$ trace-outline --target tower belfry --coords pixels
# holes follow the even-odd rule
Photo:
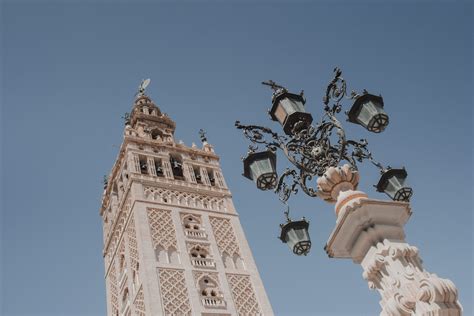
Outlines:
[[[273,315],[272,310],[243,231],[229,191],[224,180],[217,155],[202,132],[203,148],[189,147],[174,140],[175,122],[161,111],[145,93],[144,80],[136,97],[131,114],[127,116],[123,142],[104,191],[100,211],[103,222],[105,273],[108,315],[206,315]]]

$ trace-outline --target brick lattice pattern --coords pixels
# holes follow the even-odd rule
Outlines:
[[[171,215],[171,211],[167,210],[163,210],[152,208],[148,208],[147,212],[149,224],[152,237],[153,246],[156,250],[157,246],[161,246],[165,249],[168,249],[172,247],[177,250],[177,244],[175,226],[173,223]]]
[[[114,315],[118,314],[119,309],[118,300],[118,295],[117,280],[116,275],[115,266],[113,263],[110,269],[108,277],[110,290],[111,307],[112,311],[112,315]]]
[[[180,270],[168,269],[159,269],[159,275],[160,287],[162,295],[162,300],[165,311],[165,315],[191,315],[191,309],[189,300],[188,293],[185,282],[184,272]]]
[[[138,273],[138,268],[137,270],[139,259],[138,248],[136,235],[135,224],[133,217],[133,216],[130,219],[127,230],[128,243],[129,251],[129,259],[132,271],[136,273]]]
[[[235,305],[239,315],[261,315],[261,311],[253,289],[249,276],[245,275],[227,274],[227,278],[230,286]]]
[[[240,252],[239,248],[230,220],[226,218],[210,217],[210,221],[217,244],[217,245],[222,255],[225,251],[228,255],[232,256],[236,254],[240,256]]]
[[[145,311],[144,297],[143,290],[140,286],[140,290],[139,290],[134,302],[135,315],[140,316],[146,316],[146,309]]]

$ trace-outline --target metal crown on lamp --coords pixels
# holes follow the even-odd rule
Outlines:
[[[390,198],[396,201],[402,201],[409,202],[413,192],[412,188],[407,186],[406,185],[407,172],[404,168],[400,169],[395,169],[387,168],[386,170],[382,170],[382,175],[376,187],[378,192],[383,192],[387,194]]]
[[[259,189],[264,190],[272,189],[276,187],[277,180],[276,165],[276,155],[272,151],[268,150],[267,151],[257,152],[249,152],[247,156],[243,159],[244,169],[244,176],[251,180],[255,181],[256,184]]]
[[[371,132],[380,133],[388,126],[389,118],[385,111],[383,97],[369,94],[365,89],[361,95],[353,92],[349,95],[340,68],[334,68],[335,76],[328,85],[323,100],[323,114],[317,125],[312,125],[313,118],[310,113],[306,113],[304,106],[306,102],[302,92],[298,94],[289,93],[286,88],[272,81],[262,82],[273,90],[272,99],[272,107],[269,113],[272,119],[279,122],[283,128],[285,135],[279,134],[266,127],[255,125],[243,125],[237,120],[235,124],[253,144],[250,152],[244,160],[244,176],[256,182],[258,188],[262,190],[274,189],[280,200],[286,204],[291,195],[297,193],[300,187],[304,193],[312,197],[321,197],[321,189],[314,182],[310,183],[312,179],[325,175],[326,171],[346,163],[351,170],[356,171],[358,162],[369,161],[381,170],[383,174],[377,186],[377,191],[384,192],[394,201],[409,201],[413,190],[405,185],[407,174],[405,169],[387,169],[373,158],[365,139],[356,140],[348,139],[345,130],[336,115],[341,112],[344,98],[353,100],[352,106],[347,113],[349,121],[363,126]],[[287,223],[281,225],[281,240],[289,246],[296,255],[307,254],[311,246],[308,230],[309,223],[305,220],[293,222],[287,217]],[[276,164],[276,152],[279,148],[295,168],[288,168],[277,177]],[[260,145],[267,150],[257,151]]]
[[[348,113],[348,121],[361,125],[371,132],[378,133],[382,132],[386,128],[389,123],[389,117],[383,109],[384,104],[383,101],[383,97],[374,95],[368,93],[364,89],[364,94],[356,97],[352,107]]]

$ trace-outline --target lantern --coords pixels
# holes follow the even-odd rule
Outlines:
[[[409,202],[411,195],[412,197],[413,192],[412,188],[406,186],[407,172],[403,167],[402,169],[390,169],[384,170],[380,179],[376,187],[378,192],[383,192],[387,194],[392,200]]]
[[[384,104],[382,96],[376,96],[368,93],[364,93],[364,94],[356,98],[353,105],[348,113],[348,121],[361,125],[371,132],[378,133],[382,132],[385,129],[389,122],[389,117],[383,109]]]
[[[244,160],[244,176],[251,180],[255,181],[258,188],[262,190],[266,190],[275,188],[277,183],[276,162],[276,156],[274,152],[267,150],[269,151],[257,152],[250,152]]]
[[[292,251],[297,255],[307,255],[309,252],[311,247],[311,243],[308,231],[309,226],[309,222],[304,218],[300,221],[294,221],[288,220],[287,224],[281,224],[281,234],[280,238],[282,242],[287,244]]]
[[[306,113],[304,106],[305,102],[306,102],[303,96],[290,93],[284,89],[273,96],[273,106],[269,113],[272,119],[279,122],[282,126],[284,131],[287,135],[291,135],[310,125],[313,119],[310,113]]]

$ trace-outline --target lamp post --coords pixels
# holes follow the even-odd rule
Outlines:
[[[271,119],[279,123],[285,135],[281,135],[266,127],[255,125],[243,125],[237,120],[235,124],[251,142],[248,154],[244,159],[244,176],[254,181],[260,190],[273,189],[281,201],[287,205],[290,197],[301,189],[306,194],[312,197],[319,197],[330,203],[335,203],[336,225],[324,249],[331,258],[350,258],[356,263],[360,263],[364,270],[363,276],[369,283],[370,288],[379,290],[381,294],[382,315],[460,315],[463,309],[457,299],[457,290],[452,282],[425,271],[418,255],[418,249],[406,243],[403,227],[411,215],[409,203],[413,190],[406,183],[407,173],[405,168],[398,169],[384,166],[373,158],[365,138],[358,141],[348,139],[341,123],[337,117],[342,110],[344,98],[352,101],[352,107],[345,113],[349,122],[360,125],[370,132],[381,133],[388,127],[389,117],[385,111],[383,98],[363,90],[361,94],[355,92],[347,93],[347,86],[340,69],[335,67],[335,75],[328,85],[323,100],[323,114],[317,124],[313,125],[313,116],[305,111],[306,100],[302,91],[298,94],[291,93],[284,87],[272,81],[262,82],[273,90],[272,106],[269,112]],[[280,239],[297,255],[307,255],[311,247],[308,220],[291,221],[288,206],[285,212],[286,223],[280,225],[281,231]],[[375,187],[377,191],[385,193],[393,201],[370,200],[365,192],[357,191],[359,176],[357,163],[368,161],[380,170],[381,176]],[[276,155],[280,150],[294,167],[287,168],[277,177]],[[311,184],[312,179],[317,179],[316,184]]]

